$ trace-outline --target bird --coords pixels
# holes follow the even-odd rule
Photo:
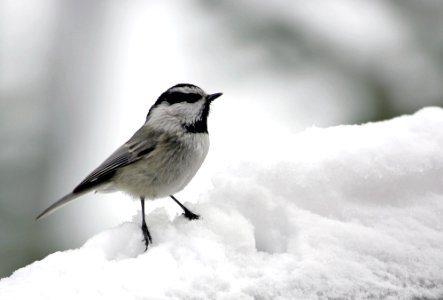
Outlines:
[[[187,83],[179,83],[163,92],[149,110],[145,122],[134,134],[130,139],[116,150],[69,193],[51,205],[37,216],[36,220],[42,219],[73,200],[91,191],[104,192],[121,191],[140,201],[141,205],[142,219],[141,228],[146,251],[152,242],[152,238],[145,220],[145,200],[152,200],[169,197],[182,208],[184,216],[190,220],[195,220],[201,217],[184,206],[174,195],[185,188],[198,171],[206,157],[209,149],[208,118],[212,101],[219,97],[222,93],[207,94],[202,89],[195,85]]]

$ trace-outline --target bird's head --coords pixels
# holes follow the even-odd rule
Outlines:
[[[211,102],[222,95],[223,93],[207,94],[200,88],[191,84],[177,84],[164,92],[150,109],[146,119],[146,123],[157,128],[172,129],[183,128],[185,131],[193,133],[207,133],[207,119],[209,114]]]

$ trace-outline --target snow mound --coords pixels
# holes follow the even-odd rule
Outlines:
[[[426,108],[411,116],[404,116],[388,121],[356,126],[341,126],[325,129],[311,128],[276,145],[258,161],[244,162],[216,175],[213,180],[214,188],[202,196],[200,202],[189,207],[203,216],[201,220],[190,222],[180,216],[171,221],[164,209],[157,209],[146,217],[155,244],[145,253],[140,228],[140,214],[129,222],[94,236],[79,249],[56,253],[17,271],[10,277],[0,281],[0,299],[303,299],[442,299],[443,292],[443,110],[439,108]]]

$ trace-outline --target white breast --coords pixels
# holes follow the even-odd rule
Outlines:
[[[189,134],[190,138],[188,139],[190,144],[189,148],[194,150],[190,152],[189,158],[184,160],[183,173],[182,177],[179,181],[177,185],[177,192],[181,190],[190,182],[197,172],[201,166],[207,155],[209,148],[209,135],[205,133],[199,133],[197,134]]]
[[[156,148],[148,157],[121,169],[113,179],[113,184],[116,189],[126,192],[137,198],[142,196],[148,199],[154,199],[168,196],[176,193],[182,190],[191,180],[195,175],[202,164],[209,150],[209,136],[205,133],[188,133],[181,136],[173,138],[173,142],[165,144]]]

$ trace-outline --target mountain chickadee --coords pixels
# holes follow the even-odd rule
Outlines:
[[[140,199],[142,211],[142,229],[146,250],[152,239],[145,221],[145,214],[144,209],[145,199],[155,199],[169,196],[183,209],[185,218],[191,220],[200,218],[176,199],[173,194],[182,190],[194,176],[202,164],[207,154],[209,146],[209,138],[207,126],[207,121],[211,102],[223,93],[207,94],[197,86],[190,84],[177,84],[162,94],[148,112],[145,123],[125,144],[120,147],[79,184],[73,191],[50,206],[35,219],[38,220],[48,215],[78,197],[93,190],[100,191],[122,191]]]

